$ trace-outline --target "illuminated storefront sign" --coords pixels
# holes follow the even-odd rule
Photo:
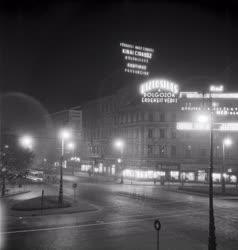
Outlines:
[[[220,86],[215,85],[211,85],[210,87],[210,91],[213,92],[223,92],[224,88],[223,85],[218,85]]]
[[[140,85],[139,92],[143,95],[142,100],[143,103],[177,103],[177,95],[179,91],[179,89],[178,85],[171,81],[164,79],[153,79],[155,80],[150,80]]]
[[[214,99],[238,99],[238,93],[210,93],[212,94],[207,93],[203,95],[202,93],[196,92],[180,92],[180,98],[184,98],[183,97],[190,99],[196,99],[203,98],[208,99],[212,97]]]
[[[177,130],[210,130],[210,124],[208,123],[190,122],[177,122],[176,126]],[[215,126],[214,130],[221,131],[238,131],[238,123],[234,123],[236,122],[232,123],[219,123],[215,124]]]
[[[148,66],[148,64],[152,58],[154,51],[154,49],[142,46],[124,43],[120,43],[121,51],[122,54],[126,63],[126,65],[124,69],[125,72],[142,75],[147,76],[149,75]]]

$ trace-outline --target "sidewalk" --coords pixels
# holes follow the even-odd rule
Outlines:
[[[30,192],[30,188],[29,185],[23,185],[22,187],[14,186],[7,186],[5,194],[5,196],[0,196],[0,198],[4,198],[9,197],[20,194],[22,194]]]

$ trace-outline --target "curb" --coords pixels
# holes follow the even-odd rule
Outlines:
[[[8,194],[4,196],[0,196],[0,198],[5,198],[17,195],[19,195],[31,192],[29,189],[28,191],[24,191],[16,193]]]

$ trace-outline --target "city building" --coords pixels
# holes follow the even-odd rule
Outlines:
[[[56,165],[60,157],[62,148],[61,141],[59,137],[60,130],[64,128],[69,129],[70,131],[71,136],[68,141],[65,142],[65,147],[64,151],[66,160],[69,162],[71,161],[67,158],[78,159],[79,159],[82,145],[82,111],[80,106],[76,107],[54,113],[50,115],[52,123],[52,138],[54,142],[54,151],[53,150],[50,158],[54,161],[56,161]]]
[[[206,182],[210,159],[210,137],[209,120],[198,126],[196,121],[197,117],[204,114],[208,117],[211,112],[210,105],[213,105],[214,117],[214,126],[219,126],[214,133],[214,155],[215,171],[214,175],[215,181],[220,181],[222,168],[224,165],[227,181],[236,183],[236,177],[238,158],[237,152],[238,146],[238,93],[227,93],[220,89],[213,89],[210,99],[210,93],[186,92],[179,89],[179,85],[166,79],[153,79],[134,85],[119,90],[113,95],[90,101],[82,105],[83,119],[83,146],[81,166],[82,171],[91,171],[101,174],[116,175],[122,168],[124,177],[134,179],[161,179],[173,181],[195,181]],[[230,136],[233,142],[231,146],[224,149],[222,140]],[[115,142],[120,139],[123,143],[118,148]]]

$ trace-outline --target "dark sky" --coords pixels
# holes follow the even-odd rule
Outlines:
[[[78,105],[90,99],[98,97],[104,94],[109,94],[121,87],[131,83],[132,77],[123,72],[123,62],[119,46],[121,41],[155,48],[155,54],[150,66],[152,76],[167,76],[179,82],[183,90],[190,89],[198,90],[206,87],[209,81],[218,81],[223,82],[228,90],[238,90],[238,69],[238,32],[237,7],[232,1],[225,1],[223,5],[217,5],[213,0],[208,6],[208,1],[197,1],[192,4],[186,3],[189,1],[163,1],[159,4],[151,1],[110,1],[94,4],[89,1],[52,1],[46,2],[38,1],[19,1],[17,5],[8,1],[8,2],[1,4],[1,85],[2,91],[18,91],[32,96],[42,103],[51,112]],[[144,78],[137,78],[138,83]]]

